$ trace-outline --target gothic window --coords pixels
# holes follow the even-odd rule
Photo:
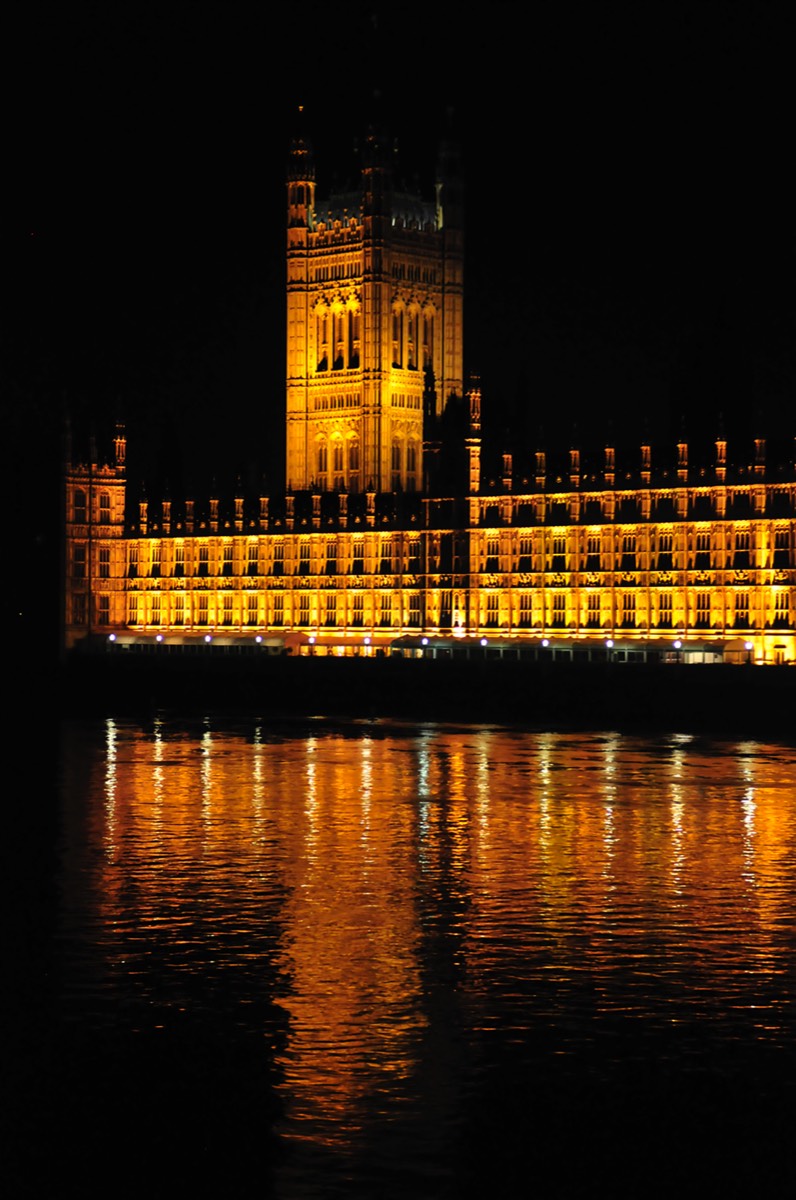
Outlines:
[[[201,626],[206,626],[208,623],[208,614],[209,610],[208,599],[208,595],[203,593],[198,596],[198,606],[197,619],[196,623]]]
[[[747,629],[749,626],[749,593],[745,591],[743,592],[736,592],[734,598],[734,627],[737,629]]]
[[[127,612],[127,621],[129,625],[136,625],[138,622],[138,595],[135,593],[128,595]]]
[[[328,370],[329,362],[329,318],[328,313],[324,311],[318,314],[316,327],[317,347],[317,371],[322,372]]]
[[[499,623],[499,595],[496,593],[489,593],[487,597],[485,624],[487,628],[496,628]]]
[[[364,597],[362,593],[358,593],[353,596],[352,603],[352,613],[351,622],[353,627],[361,628],[364,623]]]
[[[498,537],[494,535],[489,535],[486,541],[486,553],[484,570],[488,572],[497,572],[499,569],[499,541]]]
[[[337,439],[333,442],[332,451],[334,486],[337,489],[343,489],[345,483],[344,474],[344,448],[341,440]]]
[[[671,533],[663,533],[658,535],[658,542],[657,565],[658,570],[671,570],[673,561],[672,557],[673,537]]]
[[[415,443],[410,441],[407,447],[406,458],[407,490],[412,491],[417,490],[417,448]]]
[[[198,576],[207,576],[209,567],[209,549],[207,543],[199,545],[198,570]]]
[[[400,491],[401,483],[401,448],[400,444],[397,440],[393,442],[391,452],[391,474],[392,478],[391,485],[393,491]]]
[[[247,574],[250,576],[256,576],[258,573],[258,544],[255,542],[250,542],[247,547]]]
[[[138,574],[139,560],[139,548],[137,543],[130,543],[128,547],[128,576],[131,578],[136,578]]]
[[[325,617],[324,622],[327,627],[334,627],[337,623],[337,598],[335,594],[330,594],[325,597]]]
[[[161,625],[161,597],[159,593],[153,593],[151,600],[151,625],[158,627]]]
[[[554,535],[552,545],[552,555],[551,568],[556,571],[563,571],[566,567],[566,535]]]
[[[701,591],[696,593],[696,628],[710,628],[710,592],[706,591]]]
[[[519,599],[519,625],[523,627],[528,627],[532,625],[532,593],[528,592],[521,592]]]
[[[358,309],[351,309],[349,312],[349,367],[354,368],[358,368],[360,364],[361,320],[361,316]]]
[[[231,542],[226,542],[223,547],[223,557],[222,574],[225,576],[231,576],[233,573],[233,546]]]
[[[633,533],[627,533],[623,535],[622,544],[622,550],[621,569],[624,571],[634,571],[636,568],[636,535]]]
[[[733,569],[748,569],[750,565],[750,534],[748,529],[744,530],[736,530],[734,538],[734,549],[732,563]]]
[[[337,544],[336,540],[331,540],[326,543],[326,562],[325,573],[328,575],[337,575]]]
[[[333,314],[332,320],[333,324],[333,370],[343,370],[346,363],[345,329],[345,312],[337,310]]]
[[[364,541],[360,538],[354,539],[352,557],[352,573],[356,575],[361,575],[364,571]]]
[[[282,594],[275,594],[273,600],[273,624],[276,626],[282,626],[284,623],[284,598]]]
[[[394,308],[392,318],[392,366],[400,369],[403,365],[403,310]]]
[[[184,576],[185,570],[185,549],[183,541],[175,543],[175,565],[174,570],[175,576],[180,577]]]
[[[789,594],[783,590],[775,592],[774,623],[774,628],[787,628],[790,624],[790,602]]]
[[[110,547],[100,547],[99,552],[99,577],[106,579],[110,577]]]
[[[421,596],[417,593],[413,593],[409,595],[408,606],[408,626],[416,628],[421,626]]]
[[[710,532],[703,531],[696,534],[694,567],[698,569],[708,569],[710,566]]]
[[[532,569],[532,540],[530,535],[521,535],[519,542],[519,553],[518,570],[527,572]]]
[[[85,593],[78,593],[73,595],[72,600],[72,624],[81,626],[86,624],[87,600]]]
[[[76,545],[73,547],[72,566],[72,575],[73,579],[86,579],[87,552],[87,547],[84,545]]]
[[[328,448],[326,440],[322,440],[318,443],[317,454],[317,466],[319,479],[322,483],[325,482],[328,471]]]
[[[87,521],[87,500],[85,491],[81,489],[76,489],[74,493],[74,521],[79,524],[85,524]]]
[[[566,623],[566,593],[562,592],[554,592],[552,598],[552,626],[556,628],[564,627]]]
[[[635,593],[629,592],[625,592],[622,597],[622,611],[621,620],[623,628],[634,628],[636,623],[636,597]]]
[[[599,533],[590,533],[587,537],[586,570],[599,571],[601,564],[601,538]]]
[[[411,573],[418,573],[421,569],[421,549],[419,537],[410,537],[408,544],[408,571]]]
[[[775,529],[774,540],[774,544],[773,567],[778,569],[787,568],[790,564],[789,530],[786,526]]]
[[[248,594],[246,598],[246,625],[253,626],[257,624],[257,594]]]
[[[380,570],[382,574],[391,574],[393,558],[393,547],[392,538],[388,537],[381,540],[381,553]]]
[[[151,549],[150,575],[153,577],[160,577],[161,571],[161,561],[162,547],[160,541],[152,542]]]
[[[101,524],[109,524],[111,517],[110,495],[104,491],[99,498],[99,519]]]
[[[382,593],[380,596],[380,617],[379,622],[381,627],[389,627],[392,623],[392,602],[390,593]]]
[[[348,460],[349,488],[354,491],[358,490],[358,476],[360,464],[360,452],[358,439],[356,437],[349,439],[348,448]]]
[[[180,626],[184,625],[185,613],[185,599],[183,595],[177,594],[174,598],[174,607],[173,620],[175,625]]]
[[[418,335],[418,315],[416,311],[411,311],[407,317],[406,365],[408,369],[416,370],[418,363],[418,349],[417,345]]]
[[[302,626],[306,626],[310,624],[310,594],[302,592],[299,596],[299,603],[298,624]]]
[[[434,334],[433,317],[433,313],[429,311],[425,313],[423,320],[423,336],[422,359],[424,369],[433,368],[433,354],[434,350],[433,339]]]
[[[280,540],[273,543],[273,553],[272,574],[276,576],[281,576],[284,572],[284,543]]]
[[[586,620],[588,628],[599,628],[601,623],[601,601],[600,594],[596,592],[589,592],[587,599],[587,615]]]
[[[658,624],[660,629],[670,629],[672,626],[672,596],[671,592],[663,592],[659,598],[659,611]]]
[[[299,575],[308,575],[310,572],[310,553],[311,547],[308,539],[302,539],[299,548]]]
[[[98,597],[98,622],[100,626],[107,626],[110,622],[110,597],[107,595],[102,595]]]

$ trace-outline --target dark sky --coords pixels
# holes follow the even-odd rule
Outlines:
[[[634,447],[645,432],[667,448],[683,426],[694,443],[714,438],[720,414],[742,452],[757,429],[771,437],[796,434],[796,304],[794,290],[792,41],[784,5],[677,4],[516,4],[411,6],[107,5],[26,6],[5,39],[12,74],[7,185],[13,202],[9,239],[14,316],[8,330],[15,437],[56,429],[64,399],[77,414],[127,419],[132,464],[158,488],[167,476],[175,492],[212,473],[253,477],[261,470],[277,485],[284,440],[284,171],[298,103],[303,103],[317,152],[320,193],[348,168],[350,145],[363,133],[375,103],[400,143],[407,171],[429,179],[437,134],[451,109],[467,169],[466,361],[482,377],[487,444],[600,446],[605,436]]]

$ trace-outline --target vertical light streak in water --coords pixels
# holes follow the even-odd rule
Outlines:
[[[755,822],[756,808],[754,778],[754,759],[750,753],[751,747],[746,743],[739,748],[744,756],[742,760],[742,775],[745,788],[741,801],[743,828],[743,879],[753,889],[756,883],[755,864]]]
[[[419,858],[421,867],[425,869],[429,867],[430,801],[431,794],[430,781],[430,750],[432,731],[425,727],[416,743],[416,763],[417,779]]]
[[[106,721],[105,752],[104,799],[105,829],[105,843],[106,855],[110,861],[115,854],[117,778],[118,759],[117,740],[118,732],[116,723],[112,718]]]
[[[670,880],[675,896],[681,896],[683,887],[683,874],[686,862],[683,823],[685,812],[685,796],[683,781],[685,757],[684,746],[684,739],[678,734],[670,754],[669,767],[669,790],[672,831],[671,835]]]
[[[206,823],[210,821],[212,814],[213,758],[213,738],[209,720],[205,719],[203,732],[201,740],[201,803],[202,817]]]
[[[602,872],[603,879],[613,883],[614,877],[613,863],[617,840],[614,811],[617,797],[617,749],[619,744],[617,735],[611,733],[604,743],[603,752],[603,846],[604,854]]]

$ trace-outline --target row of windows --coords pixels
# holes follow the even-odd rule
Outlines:
[[[628,591],[615,598],[591,592],[577,607],[568,593],[562,591],[545,596],[525,591],[514,598],[512,607],[498,592],[482,596],[480,622],[486,628],[506,627],[510,623],[523,627],[577,628],[641,628],[667,629],[684,626],[703,630],[728,627],[743,631],[758,623],[775,628],[790,628],[792,612],[790,596],[784,592],[774,593],[773,602],[753,618],[748,591],[734,594],[730,608],[719,607],[711,592],[697,592],[687,612],[671,593],[656,594],[650,607],[641,607],[637,594]],[[173,626],[218,624],[281,625],[287,617],[302,626],[306,624],[395,627],[420,624],[422,600],[419,592],[400,597],[389,591],[370,598],[359,592],[343,599],[332,593],[317,596],[303,591],[290,599],[280,594],[247,594],[237,603],[233,593],[212,597],[208,595],[128,596],[128,623],[159,626],[163,622]],[[73,596],[73,622],[79,626],[87,623],[87,598],[84,594]],[[99,596],[97,602],[97,624],[109,624],[109,596]],[[449,598],[437,607],[436,618],[450,615]]]

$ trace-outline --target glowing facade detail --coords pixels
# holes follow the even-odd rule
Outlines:
[[[540,449],[531,479],[518,484],[508,453],[495,482],[481,480],[480,387],[463,385],[462,224],[453,154],[442,155],[433,204],[394,190],[388,147],[371,137],[364,147],[361,190],[316,203],[314,165],[307,143],[293,143],[288,174],[287,316],[287,492],[283,495],[140,504],[133,520],[125,508],[125,437],[119,429],[111,463],[69,461],[66,468],[65,630],[67,647],[87,637],[114,635],[182,642],[236,639],[318,653],[386,653],[398,638],[450,639],[452,649],[487,643],[549,650],[662,646],[686,659],[698,646],[703,657],[772,663],[796,661],[796,446],[784,471],[768,468],[761,438],[748,464],[730,464],[725,439],[717,439],[711,467],[694,468],[686,441],[678,443],[671,467],[658,467],[654,449],[645,443],[631,464],[606,446],[596,470],[573,448],[562,473],[554,474]],[[440,485],[440,417],[456,405],[462,417],[456,488]]]

